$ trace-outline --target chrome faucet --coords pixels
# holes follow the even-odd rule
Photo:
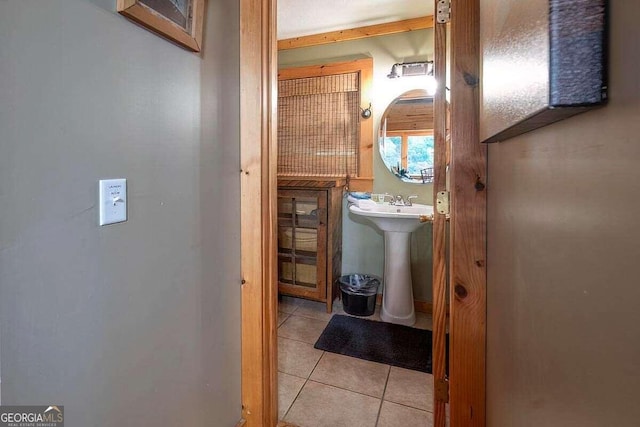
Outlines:
[[[390,194],[386,193],[385,193],[384,197],[385,201],[389,198],[391,199],[389,202],[390,205],[399,206],[412,206],[412,199],[415,199],[419,196],[415,195],[408,196],[406,201],[402,195],[398,195],[394,196]]]
[[[389,202],[390,205],[394,205],[394,200],[395,200],[394,196],[388,193],[385,193],[384,196],[384,201],[386,201],[388,197],[389,198],[392,199]]]

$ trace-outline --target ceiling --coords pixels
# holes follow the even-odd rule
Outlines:
[[[278,40],[302,36],[396,21],[423,16],[433,15],[434,5],[434,0],[277,0],[278,4]]]

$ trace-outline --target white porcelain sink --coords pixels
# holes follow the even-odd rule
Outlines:
[[[410,206],[398,206],[386,204],[374,204],[368,203],[364,209],[352,204],[349,208],[350,212],[367,219],[384,232],[385,244],[384,279],[383,301],[381,315],[383,321],[412,326],[415,322],[415,316],[410,265],[410,251],[411,233],[429,221],[433,219],[433,206],[418,204]]]
[[[363,209],[353,204],[349,209],[352,213],[366,217],[378,227],[382,231],[412,232],[418,229],[424,222],[420,222],[421,216],[423,220],[430,220],[433,216],[433,206],[418,204],[414,204],[410,206],[398,206],[386,204],[380,204],[370,209]]]

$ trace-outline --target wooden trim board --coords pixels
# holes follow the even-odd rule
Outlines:
[[[433,310],[433,303],[431,302],[424,301],[414,300],[414,308],[416,312],[419,312],[427,314],[432,314]],[[377,294],[376,299],[376,304],[377,306],[381,306],[382,302],[382,294]]]
[[[416,312],[418,312],[428,314],[432,314],[433,312],[433,303],[424,301],[414,300],[414,308]]]
[[[277,422],[277,339],[276,333],[277,315],[276,211],[277,198],[276,169],[276,103],[274,98],[277,92],[276,78],[277,71],[275,25],[276,15],[276,0],[241,0],[240,5],[240,107],[240,121],[241,231],[242,316],[241,320],[242,360],[242,417],[246,422],[246,427],[274,426]]]
[[[433,242],[432,251],[433,261],[432,280],[434,305],[432,317],[433,325],[433,370],[434,384],[439,382],[444,384],[447,379],[446,364],[447,303],[446,293],[447,289],[447,256],[446,252],[447,244],[447,235],[446,230],[447,216],[436,212],[434,216],[432,234]],[[447,191],[446,178],[447,159],[446,154],[446,94],[444,89],[447,69],[446,47],[447,24],[437,22],[434,29],[434,77],[439,84],[434,99],[434,170],[433,197],[435,201],[438,192]],[[446,427],[446,400],[434,393],[434,427]]]
[[[486,223],[487,147],[479,141],[479,0],[457,0],[451,19],[451,136],[452,145],[450,177],[451,181],[450,262],[450,300],[451,304],[449,375],[450,416],[452,426],[482,427],[486,425],[485,389],[486,377]]]
[[[371,37],[387,35],[410,31],[432,28],[434,24],[433,16],[424,16],[405,20],[367,26],[350,29],[328,32],[313,35],[284,39],[278,41],[278,50],[282,50],[320,45]]]

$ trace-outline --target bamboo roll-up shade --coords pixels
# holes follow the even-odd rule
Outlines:
[[[359,112],[360,108],[359,72],[279,81],[278,106],[278,174],[286,176],[358,176],[358,152],[360,136]]]

